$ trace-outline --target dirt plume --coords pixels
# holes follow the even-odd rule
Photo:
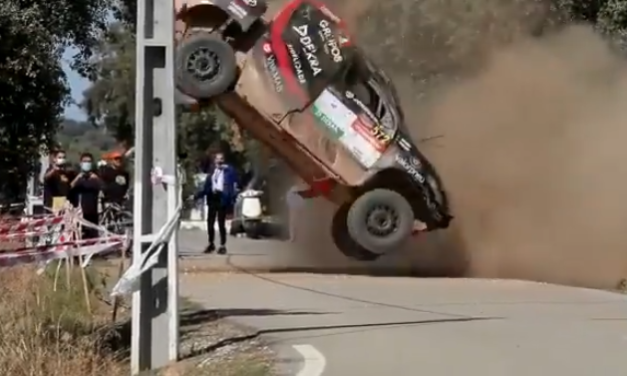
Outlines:
[[[455,85],[433,102],[428,129],[444,135],[441,148],[433,148],[430,154],[446,182],[457,216],[455,225],[470,260],[469,274],[473,276],[519,278],[596,287],[613,288],[627,273],[627,236],[623,225],[627,219],[627,202],[622,198],[627,186],[627,166],[622,162],[627,156],[622,142],[627,136],[624,106],[627,96],[627,67],[589,27],[577,26],[540,39],[528,39],[494,54],[485,68],[474,78]]]

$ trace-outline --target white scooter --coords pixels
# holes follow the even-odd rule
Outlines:
[[[261,200],[263,193],[263,191],[251,189],[246,189],[239,195],[234,207],[234,217],[231,223],[231,235],[237,235],[241,233],[245,233],[247,237],[254,239],[260,238],[263,233],[263,206]]]

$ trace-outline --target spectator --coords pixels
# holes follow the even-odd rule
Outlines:
[[[103,201],[106,203],[114,203],[123,206],[127,198],[130,184],[130,175],[124,166],[123,156],[121,152],[117,151],[111,154],[110,164],[101,167],[99,173],[103,183]]]
[[[80,167],[81,171],[72,182],[71,186],[78,198],[81,209],[85,220],[95,225],[99,224],[98,205],[98,200],[102,186],[102,182],[96,173],[94,167],[93,156],[89,153],[82,153],[80,160]],[[97,229],[83,226],[83,238],[85,239],[98,237],[99,234]]]
[[[226,228],[226,215],[231,212],[237,195],[237,186],[238,180],[237,173],[234,168],[227,164],[223,153],[217,153],[214,157],[214,162],[206,178],[202,188],[194,197],[196,200],[204,198],[208,207],[207,223],[208,239],[208,245],[205,250],[205,253],[211,253],[215,251],[215,232],[214,225],[217,219],[220,240],[220,246],[218,249],[218,254],[226,254],[226,248],[227,235]]]
[[[70,194],[70,185],[75,176],[75,173],[69,169],[66,158],[66,153],[62,150],[55,152],[50,165],[44,176],[43,192],[44,206],[53,210],[53,212],[57,212],[62,209],[68,197],[72,198]]]

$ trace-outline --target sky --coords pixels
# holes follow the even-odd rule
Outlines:
[[[89,81],[83,78],[71,69],[68,64],[72,56],[77,52],[75,48],[69,48],[64,52],[62,64],[68,80],[71,90],[73,100],[80,103],[83,97],[82,93],[89,85]],[[85,120],[86,116],[82,110],[77,105],[71,105],[65,108],[64,117],[76,120]]]

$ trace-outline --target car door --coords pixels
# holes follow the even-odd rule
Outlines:
[[[265,50],[272,53],[268,73],[273,79],[275,90],[280,96],[287,111],[280,121],[281,126],[311,152],[313,156],[348,183],[356,181],[363,173],[363,168],[354,162],[338,144],[339,133],[329,128],[334,123],[323,121],[327,120],[319,110],[330,100],[330,89],[334,82],[340,81],[350,67],[357,51],[347,33],[341,20],[325,7],[317,2],[302,0],[294,0],[285,6],[275,18],[271,26]]]

